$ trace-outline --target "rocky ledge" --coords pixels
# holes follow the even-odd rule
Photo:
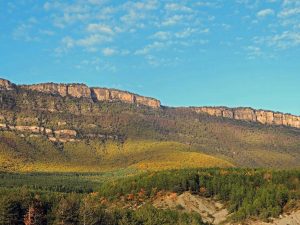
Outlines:
[[[142,96],[128,92],[114,89],[102,88],[90,88],[84,84],[68,84],[46,83],[30,85],[16,85],[5,79],[0,79],[0,90],[13,90],[18,87],[27,90],[36,91],[55,95],[59,95],[63,97],[68,96],[76,98],[88,98],[94,101],[119,101],[132,104],[148,106],[152,108],[159,108],[161,105],[160,101],[156,99]]]
[[[191,107],[192,110],[198,113],[206,113],[212,116],[222,117],[227,118],[239,120],[257,122],[262,124],[287,126],[291,127],[300,128],[300,116],[298,116],[276,112],[269,111],[263,110],[257,110],[250,108],[238,108],[216,107]]]

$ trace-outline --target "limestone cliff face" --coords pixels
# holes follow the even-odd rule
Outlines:
[[[65,84],[46,83],[45,83],[44,84],[26,85],[21,85],[20,87],[27,90],[37,91],[50,94],[56,94],[64,97],[68,95],[68,86]]]
[[[71,85],[67,85],[68,95],[69,95],[76,98],[91,98],[91,91],[89,87],[83,84],[69,84]]]
[[[191,109],[198,113],[206,113],[212,116],[222,117],[227,118],[246,121],[258,122],[262,124],[290,126],[291,127],[300,128],[300,116],[297,116],[275,112],[263,110],[257,110],[250,108],[236,108],[216,107],[192,107]]]
[[[147,105],[153,108],[159,108],[160,106],[160,101],[156,100],[156,99],[140,96],[136,95],[138,96],[135,96],[136,102],[137,104],[146,105]]]
[[[15,85],[9,81],[4,79],[0,79],[0,90],[11,90],[15,89]]]
[[[6,124],[0,123],[0,130],[7,130],[21,132],[22,134],[27,133],[31,134],[31,136],[41,135],[45,135],[50,141],[57,142],[63,142],[61,143],[69,142],[73,142],[77,140],[77,132],[74,130],[66,130],[68,129],[60,130],[53,130],[45,127],[33,126],[17,126]]]
[[[83,97],[86,98],[90,98],[91,94],[90,90],[86,85],[82,84],[63,84],[47,83],[43,83],[45,84],[27,85],[21,85],[20,87],[24,89],[30,90],[37,91],[50,94],[56,94],[64,97],[68,95],[74,97],[79,98]]]
[[[91,99],[95,101],[119,101],[132,104],[143,105],[148,106],[154,108],[159,108],[161,105],[160,101],[152,98],[141,96],[128,92],[119,90],[103,88],[90,88],[84,84],[66,84],[46,83],[30,85],[22,85],[18,86],[5,79],[0,79],[0,90],[12,90],[18,87],[22,89],[36,91],[55,95],[59,95],[63,97],[69,96],[77,98],[84,98]]]
[[[136,94],[131,93],[113,89],[99,88],[91,88],[93,97],[97,99],[99,101],[120,101],[133,104],[141,105],[145,105],[154,108],[159,108],[161,105],[160,101],[156,99],[148,97],[140,96]]]

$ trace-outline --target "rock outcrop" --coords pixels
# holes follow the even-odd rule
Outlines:
[[[101,88],[91,88],[93,97],[97,99],[99,101],[120,101],[133,104],[141,105],[145,105],[154,108],[159,108],[161,105],[160,101],[153,98],[141,96],[128,92],[120,91],[120,90]]]
[[[63,84],[47,83],[43,83],[45,84],[25,85],[21,85],[20,87],[24,89],[29,90],[41,92],[49,94],[59,95],[65,97],[65,96],[69,96],[77,98],[90,98],[91,96],[91,91],[89,87],[83,84]]]
[[[46,83],[30,85],[22,85],[18,86],[5,79],[0,79],[0,90],[12,90],[18,87],[22,89],[41,92],[47,94],[58,95],[64,97],[68,96],[76,98],[86,98],[91,99],[94,101],[111,101],[109,102],[118,101],[132,104],[143,105],[148,106],[152,108],[158,108],[162,105],[159,100],[153,98],[141,96],[125,91],[118,90],[114,89],[102,88],[90,88],[84,84],[66,84]]]
[[[246,121],[257,122],[262,124],[273,125],[277,125],[288,126],[298,128],[300,128],[300,116],[298,116],[276,112],[269,111],[263,110],[257,110],[250,108],[238,108],[216,107],[191,107],[192,110],[198,113],[206,113],[212,116],[222,117],[227,118]]]
[[[57,142],[61,142],[63,143],[68,142],[73,142],[77,140],[77,132],[74,130],[69,130],[65,129],[63,130],[53,130],[45,127],[33,126],[15,126],[7,124],[4,124],[0,123],[0,130],[4,130],[15,131],[23,133],[30,133],[33,138],[35,134],[36,135],[45,135],[50,141]]]
[[[57,95],[64,97],[68,96],[76,98],[85,98],[91,101],[96,102],[108,101],[109,102],[121,102],[138,105],[144,105],[153,108],[160,108],[161,104],[159,100],[152,98],[142,96],[125,91],[113,89],[95,87],[91,88],[84,84],[64,84],[48,83],[29,85],[16,85],[5,79],[0,79],[0,90],[13,90],[18,88],[28,90],[40,92],[48,94]],[[198,113],[206,113],[212,116],[221,117],[245,121],[257,122],[262,124],[286,126],[300,128],[300,116],[298,116],[264,110],[257,110],[250,108],[238,108],[216,107],[191,107],[192,110]]]
[[[16,85],[5,79],[0,79],[0,90],[14,90]]]

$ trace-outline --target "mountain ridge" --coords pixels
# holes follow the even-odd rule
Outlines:
[[[86,98],[91,99],[94,101],[119,101],[127,103],[144,105],[148,106],[152,108],[159,108],[161,105],[160,101],[156,99],[151,97],[147,97],[143,96],[133,93],[116,89],[109,88],[93,87],[89,87],[85,84],[81,83],[72,83],[68,84],[60,83],[56,83],[50,82],[37,84],[27,85],[17,85],[8,80],[0,78],[0,90],[13,90],[19,88],[27,90],[36,91],[49,94],[58,95],[64,97],[69,96],[77,98]]]
[[[8,80],[0,78],[0,90],[13,90],[17,88],[49,94],[55,95],[59,95],[63,97],[70,96],[76,98],[85,98],[90,99],[95,102],[98,101],[106,101],[110,102],[119,101],[126,103],[147,106],[156,109],[163,107],[161,104],[160,100],[151,97],[147,97],[126,91],[111,88],[95,87],[89,87],[85,84],[81,83],[72,83],[68,84],[62,83],[55,83],[51,82],[28,85],[17,85]],[[296,128],[300,128],[300,116],[294,115],[287,113],[277,112],[270,110],[258,109],[254,109],[250,107],[241,107],[231,108],[223,106],[204,106],[198,107],[193,106],[189,107],[177,107],[180,108],[187,108],[197,113],[205,113],[211,116],[221,117],[230,119],[254,122],[266,125],[273,125],[286,126]]]
[[[13,160],[15,154],[20,156],[16,158],[28,160],[22,156],[37,152],[44,148],[52,149],[49,154],[57,155],[62,158],[65,153],[71,157],[87,158],[93,162],[96,158],[94,153],[97,149],[108,153],[112,151],[109,143],[114,143],[117,149],[117,160],[121,159],[124,144],[129,142],[136,143],[140,141],[160,142],[167,141],[175,142],[184,147],[185,151],[191,151],[203,153],[223,159],[237,165],[253,167],[278,167],[282,168],[299,167],[300,157],[300,129],[287,126],[263,125],[257,122],[212,116],[201,110],[196,111],[192,108],[179,108],[163,106],[157,108],[135,102],[131,103],[120,99],[113,98],[109,101],[93,99],[89,88],[85,85],[70,85],[71,96],[68,91],[64,97],[55,92],[42,92],[20,87],[4,79],[0,83],[0,136],[0,144],[4,145],[0,153],[4,158],[8,158],[7,162]],[[133,151],[130,155],[145,160],[146,154]],[[158,155],[150,153],[154,157],[149,159],[149,166]],[[165,152],[163,157],[168,160],[172,157]],[[177,152],[174,156],[176,160],[181,153]],[[18,151],[25,146],[23,154]],[[33,162],[38,159],[31,154]],[[241,115],[248,116],[242,110]],[[82,93],[89,93],[83,98]],[[42,143],[41,149],[38,144]],[[81,90],[82,86],[86,90]]]

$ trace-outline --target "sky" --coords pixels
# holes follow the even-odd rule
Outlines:
[[[84,83],[88,85],[121,89],[160,99],[163,105],[174,106],[249,106],[254,108],[267,109],[300,115],[300,0],[167,0],[163,1],[155,0],[134,1],[124,0],[47,0],[0,0],[0,77],[8,79],[17,84],[27,84],[45,82],[74,83]]]

